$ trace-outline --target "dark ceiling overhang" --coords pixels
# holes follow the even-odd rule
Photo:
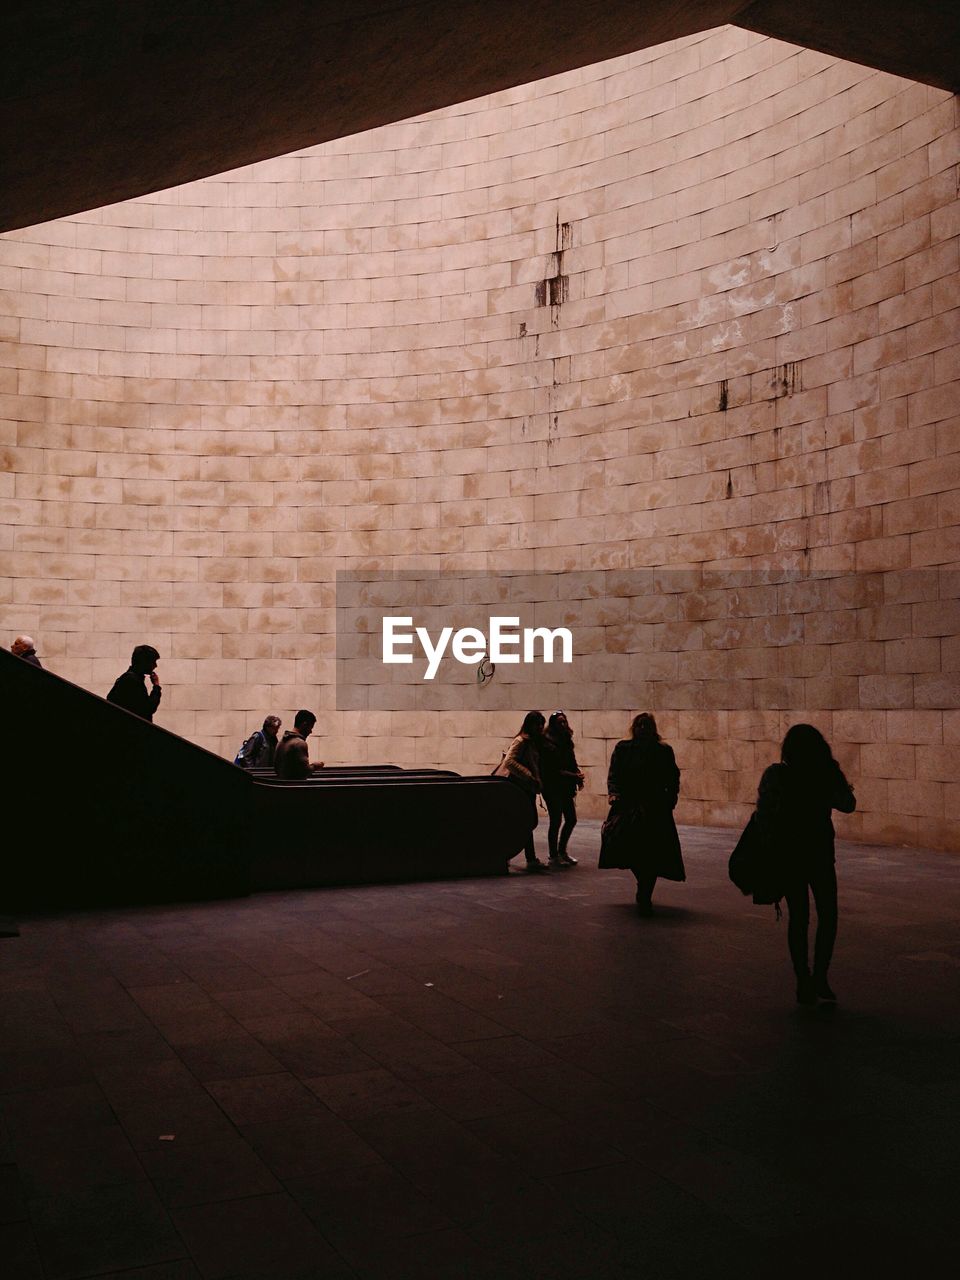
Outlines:
[[[30,225],[176,185],[728,23],[954,90],[960,85],[960,6],[925,0],[756,0],[413,0],[68,0],[7,0],[0,21],[0,231]]]

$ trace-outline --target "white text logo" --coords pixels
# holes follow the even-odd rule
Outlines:
[[[475,664],[486,656],[494,664],[524,664],[537,662],[570,664],[573,660],[573,634],[566,628],[549,629],[545,627],[520,628],[520,618],[496,616],[489,619],[488,634],[478,628],[466,627],[456,631],[450,626],[442,628],[435,642],[425,627],[413,627],[413,617],[388,617],[382,621],[382,661],[386,664],[412,664],[414,644],[417,640],[427,661],[424,680],[434,680],[447,647],[456,661],[463,664]],[[555,658],[555,649],[559,645],[560,657]]]

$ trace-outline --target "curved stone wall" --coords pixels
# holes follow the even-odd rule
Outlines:
[[[664,603],[651,644],[659,659],[629,695],[572,715],[590,780],[583,807],[599,814],[609,749],[641,702],[655,710],[685,772],[680,818],[696,822],[739,822],[787,723],[802,717],[822,726],[857,785],[861,810],[841,824],[846,835],[960,847],[957,597],[958,527],[958,101],[948,94],[728,27],[185,187],[0,238],[0,496],[5,564],[1,627],[34,633],[49,667],[104,692],[138,641],[162,650],[162,723],[229,756],[266,711],[319,710],[326,759],[424,761],[469,770],[491,767],[521,711],[336,711],[334,585],[337,569],[681,570],[657,581]],[[740,574],[734,612],[751,623],[715,641],[690,604],[700,572]],[[592,620],[612,650],[630,650],[632,615],[600,598]]]

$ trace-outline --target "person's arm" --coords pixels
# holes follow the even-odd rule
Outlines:
[[[831,804],[832,808],[844,813],[851,813],[855,811],[856,805],[856,798],[852,787],[839,767],[837,766],[831,797]]]
[[[575,782],[577,789],[583,788],[585,777],[576,757],[575,750],[571,747],[570,754],[570,758],[572,765],[572,770],[566,771],[566,776],[571,777]]]
[[[162,689],[156,672],[151,672],[148,677],[152,686],[147,696],[150,715],[155,713],[159,705],[162,694]]]
[[[290,776],[297,776],[304,778],[309,774],[310,770],[309,754],[306,740],[301,738],[290,742],[288,750],[293,759],[293,769]]]
[[[674,750],[667,744],[663,744],[665,754],[664,759],[665,789],[671,810],[676,807],[679,798],[680,782],[680,771],[676,763]]]
[[[756,815],[759,826],[765,837],[772,838],[777,835],[782,823],[785,798],[784,778],[783,774],[786,767],[782,764],[772,764],[764,770],[759,783],[756,807]]]
[[[610,760],[607,779],[607,793],[611,800],[619,798],[622,784],[622,761],[623,757],[622,744],[618,743],[614,748]]]

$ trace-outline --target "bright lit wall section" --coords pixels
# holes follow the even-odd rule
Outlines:
[[[603,813],[606,759],[635,711],[653,709],[683,768],[682,821],[736,824],[788,723],[805,718],[823,728],[857,787],[859,811],[841,822],[844,835],[960,848],[958,642],[958,115],[952,95],[727,27],[191,185],[0,238],[0,355],[4,644],[26,629],[51,669],[104,693],[140,641],[159,648],[165,692],[158,722],[229,756],[268,712],[318,711],[319,752],[328,761],[421,762],[488,772],[527,708],[335,709],[335,574],[400,569],[577,575],[580,617],[596,653],[645,656],[587,707],[563,691],[589,778],[582,809]],[[618,587],[618,571],[656,571],[641,600]]]

